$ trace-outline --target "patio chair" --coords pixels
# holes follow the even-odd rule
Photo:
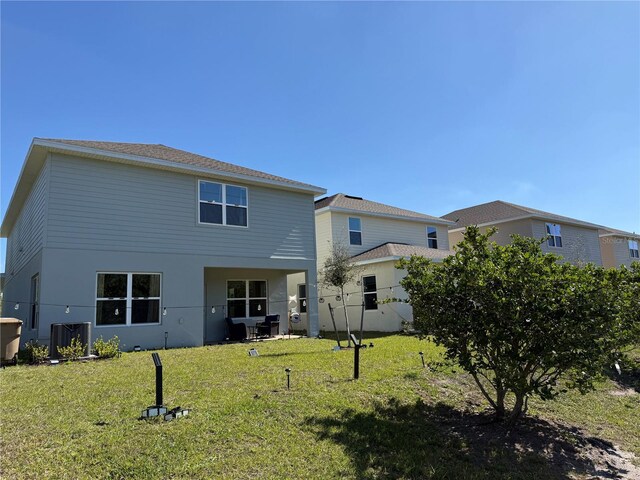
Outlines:
[[[256,332],[258,336],[265,335],[270,337],[278,334],[279,330],[279,322],[280,314],[275,314],[273,315],[266,315],[264,322],[260,322],[256,323]]]
[[[228,338],[233,341],[241,341],[247,339],[247,332],[245,323],[234,323],[230,317],[225,318],[228,332]]]

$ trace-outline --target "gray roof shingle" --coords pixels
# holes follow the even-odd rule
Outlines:
[[[423,220],[429,220],[442,223],[442,218],[432,216],[409,210],[399,208],[363,199],[364,198],[347,195],[342,193],[339,193],[334,195],[320,199],[315,202],[315,209],[318,210],[327,207],[332,207],[356,211],[364,213],[388,215],[400,217],[404,217]]]
[[[240,166],[159,144],[126,143],[118,142],[95,141],[60,139],[44,139],[40,140],[66,145],[89,148],[120,154],[143,157],[210,169],[221,172],[239,175],[244,175],[261,179],[279,182],[296,186],[319,188],[312,185]]]
[[[491,202],[453,211],[441,217],[456,222],[455,228],[460,228],[472,225],[478,225],[527,216],[536,216],[555,221],[575,223],[596,228],[601,226],[580,220],[551,213],[540,210],[522,206],[498,200]]]
[[[388,242],[379,246],[352,257],[352,261],[357,262],[374,260],[391,257],[409,257],[412,255],[416,255],[437,260],[441,260],[455,253],[450,250],[434,249],[421,246],[412,245]]]

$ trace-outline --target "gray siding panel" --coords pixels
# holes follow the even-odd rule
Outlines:
[[[47,205],[47,192],[49,185],[49,164],[45,162],[19,215],[7,240],[7,254],[5,271],[10,275],[18,273],[43,247],[46,227],[45,216]]]
[[[542,250],[547,253],[553,253],[561,256],[567,261],[574,263],[593,263],[601,267],[602,263],[598,231],[593,229],[558,223],[561,227],[562,247],[558,248],[550,247],[546,242],[542,244]],[[544,221],[534,220],[532,223],[532,236],[535,238],[543,238],[547,236],[545,223]]]
[[[52,158],[48,232],[48,246],[54,247],[120,250],[154,253],[180,253],[268,258],[277,257],[315,259],[313,195],[247,185],[249,196],[249,228],[198,224],[197,177],[157,170],[54,154]]]
[[[331,212],[331,229],[333,242],[342,243],[348,246],[351,254],[356,255],[388,242],[399,243],[427,247],[427,224],[410,221],[361,215]],[[349,245],[348,217],[357,217],[361,219],[362,237],[362,246]],[[446,226],[435,225],[437,230],[438,240],[438,249],[448,249],[448,238]]]

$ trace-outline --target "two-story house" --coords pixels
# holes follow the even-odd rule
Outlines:
[[[407,298],[399,283],[406,273],[395,268],[397,260],[414,255],[419,255],[439,261],[451,254],[447,231],[452,222],[436,217],[387,205],[340,193],[315,201],[316,238],[318,259],[318,270],[321,271],[335,244],[347,247],[354,263],[358,268],[358,281],[346,287],[351,329],[359,329],[362,306],[364,302],[364,328],[370,331],[398,331],[403,321],[412,322],[411,306],[400,302],[380,304],[382,300],[390,298]],[[345,330],[344,311],[338,308],[342,302],[336,299],[337,291],[320,285],[319,290],[319,304],[320,328],[324,330],[333,329],[328,304],[336,308],[335,319],[339,330]],[[308,297],[302,284],[289,292],[292,305],[305,321],[305,308],[315,302],[307,302]]]
[[[269,314],[288,314],[287,277],[294,274],[315,297],[317,279],[314,212],[314,197],[325,193],[325,189],[161,145],[46,139],[35,138],[32,142],[1,227],[1,236],[7,239],[6,283],[4,287],[3,315],[23,319],[23,342],[33,339],[48,343],[51,323],[92,322],[92,338],[118,336],[125,348],[163,346],[166,338],[168,346],[196,346],[225,339],[225,317],[258,320]],[[311,335],[318,332],[317,305],[309,304],[307,311]]]
[[[453,247],[462,240],[465,227],[476,224],[483,231],[495,226],[498,230],[491,239],[501,246],[510,243],[512,234],[540,239],[548,238],[542,245],[543,251],[560,255],[567,261],[578,264],[591,263],[601,266],[603,264],[600,251],[599,230],[601,226],[587,222],[547,212],[502,201],[491,202],[453,211],[441,217],[455,223],[449,229],[449,242]]]
[[[599,231],[599,237],[603,266],[609,268],[611,267],[616,268],[622,265],[629,267],[634,262],[640,262],[639,249],[640,239],[640,235],[611,228],[601,228]]]

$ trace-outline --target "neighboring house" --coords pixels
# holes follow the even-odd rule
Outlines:
[[[365,305],[364,316],[365,329],[371,331],[395,331],[400,330],[402,321],[412,321],[411,307],[407,304],[399,302],[384,304],[377,303],[388,298],[407,298],[399,283],[405,273],[394,266],[399,259],[413,255],[420,255],[440,261],[450,254],[447,228],[453,223],[443,219],[366,200],[362,198],[342,194],[338,194],[315,201],[316,229],[319,274],[335,243],[347,246],[354,262],[360,268],[357,284],[347,286],[350,323],[352,329],[359,329],[363,300]],[[319,286],[320,301],[319,312],[321,330],[332,330],[332,325],[328,305],[336,307],[336,321],[340,330],[345,330],[344,311],[340,308],[341,302],[336,300],[337,290]],[[300,313],[304,323],[305,317],[305,307],[314,303],[306,301],[304,287],[290,291],[291,307]]]
[[[634,262],[640,261],[639,253],[640,235],[610,228],[601,228],[599,232],[599,237],[603,266],[608,268],[612,267],[616,268],[622,265],[629,267]]]
[[[465,227],[472,225],[478,225],[484,232],[490,227],[496,227],[498,231],[491,239],[502,246],[510,243],[512,234],[539,239],[548,238],[542,245],[543,251],[560,255],[567,261],[578,264],[585,263],[591,263],[602,266],[599,236],[598,230],[603,227],[598,225],[567,217],[502,201],[495,201],[454,211],[441,217],[456,223],[449,230],[449,240],[453,247],[462,240]]]
[[[225,317],[242,318],[249,324],[269,314],[288,314],[287,277],[295,273],[312,295],[316,296],[316,265],[314,197],[325,193],[325,189],[212,159],[162,145],[45,139],[35,138],[30,148],[1,227],[1,236],[8,239],[3,315],[23,319],[23,342],[32,339],[48,344],[51,323],[92,322],[92,338],[118,336],[125,347],[156,348],[167,342],[169,346],[196,346],[226,338]],[[317,306],[311,303],[307,310],[312,335],[318,332]]]

